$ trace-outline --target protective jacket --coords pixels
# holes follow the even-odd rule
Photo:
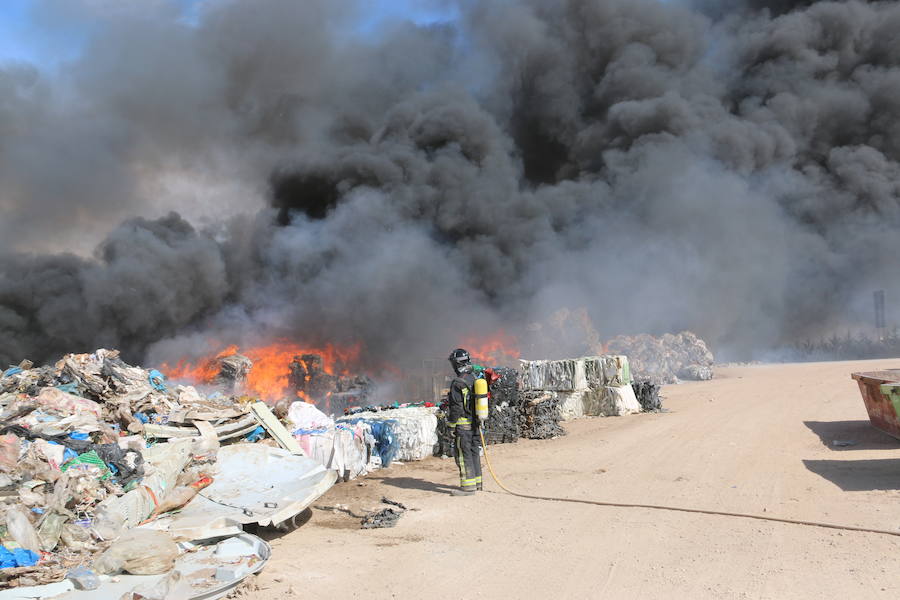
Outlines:
[[[472,425],[475,421],[474,388],[475,376],[471,373],[463,373],[455,378],[451,384],[448,399],[448,417],[449,425],[453,426],[459,423]]]

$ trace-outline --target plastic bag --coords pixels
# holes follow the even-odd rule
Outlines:
[[[110,540],[119,537],[125,529],[126,515],[120,512],[113,506],[101,503],[98,507],[95,512],[92,528],[95,534],[102,540]]]
[[[288,420],[294,430],[301,429],[307,430],[326,429],[334,426],[334,421],[313,405],[303,401],[297,401],[291,404],[288,413]]]
[[[64,457],[67,448],[59,443],[49,441],[42,439],[36,439],[33,443],[35,450],[39,456],[45,458],[50,465],[58,470],[65,461]]]
[[[81,525],[73,523],[69,523],[64,525],[61,533],[60,540],[63,546],[69,550],[75,552],[89,551],[95,549],[95,545],[92,541],[88,529]]]
[[[43,508],[46,504],[46,498],[42,493],[23,485],[18,491],[19,499],[20,503],[28,507],[38,507]]]
[[[123,571],[135,575],[155,575],[165,573],[172,569],[179,554],[177,545],[167,533],[160,531],[141,529],[134,529],[126,532],[120,539],[115,542],[96,560],[94,566],[97,572],[107,574],[113,574]]]
[[[41,549],[41,544],[37,533],[29,518],[22,507],[16,505],[9,508],[6,513],[6,521],[8,530],[20,547],[34,552],[39,553]]]
[[[95,450],[81,454],[64,464],[61,468],[62,472],[67,472],[71,469],[93,473],[95,471],[90,467],[96,467],[96,471],[100,474],[99,477],[102,481],[112,477],[111,471],[99,456]]]
[[[0,569],[15,567],[21,567],[32,566],[38,563],[41,558],[37,553],[21,548],[8,549],[4,546],[0,546]]]
[[[11,472],[15,469],[19,458],[20,450],[20,440],[16,435],[10,434],[0,436],[0,471]]]
[[[42,389],[36,399],[39,406],[45,410],[66,416],[74,414],[88,413],[98,418],[101,418],[101,408],[99,404],[90,400],[66,393],[56,388],[48,387]]]
[[[67,519],[65,516],[53,512],[46,515],[39,527],[38,534],[41,544],[41,550],[49,552],[55,549],[59,542],[63,527]]]
[[[174,488],[154,510],[151,516],[155,516],[183,507],[192,501],[200,491],[212,484],[213,480],[208,477],[204,477],[187,486],[178,487]]]

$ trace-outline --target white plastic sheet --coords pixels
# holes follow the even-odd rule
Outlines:
[[[631,386],[607,386],[570,392],[555,392],[560,404],[560,420],[569,420],[585,416],[620,416],[640,412],[640,405]]]
[[[298,429],[307,430],[326,429],[334,426],[334,420],[318,409],[315,405],[302,401],[296,401],[291,404],[288,413],[288,421],[291,426],[289,428],[292,432]]]
[[[362,426],[350,426],[346,424],[333,425],[322,431],[300,430],[294,437],[308,456],[326,468],[336,471],[341,478],[352,479],[368,472],[368,450],[366,436],[366,428]]]
[[[607,386],[603,388],[602,401],[600,408],[600,414],[606,416],[618,416],[641,412],[641,407],[635,395],[631,385],[625,385],[621,386]]]

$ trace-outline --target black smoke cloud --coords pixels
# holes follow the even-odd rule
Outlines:
[[[39,360],[99,346],[121,347],[134,360],[158,361],[224,344],[288,338],[311,344],[361,342],[372,363],[443,354],[468,336],[500,328],[523,337],[556,309],[585,306],[602,336],[691,328],[733,357],[750,357],[790,342],[866,323],[873,288],[900,296],[895,274],[900,188],[900,43],[900,9],[894,3],[822,2],[663,3],[647,0],[489,1],[459,4],[459,20],[434,24],[390,23],[360,34],[358,7],[349,2],[271,0],[210,2],[190,24],[167,2],[123,6],[71,1],[40,4],[38,15],[50,26],[74,15],[93,24],[84,52],[55,73],[20,64],[0,66],[0,361]],[[584,351],[539,335],[532,350],[545,355]],[[87,257],[83,248],[102,228],[113,232]],[[73,248],[77,254],[39,253],[49,248]]]

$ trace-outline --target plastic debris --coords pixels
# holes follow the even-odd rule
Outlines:
[[[152,575],[165,573],[171,570],[179,554],[178,546],[167,533],[159,531],[143,529],[133,529],[126,532],[103,553],[95,562],[94,566],[99,573],[108,574],[115,574],[123,571],[134,575]]]
[[[159,515],[186,506],[199,492],[213,483],[212,477],[203,477],[187,486],[177,487],[167,494],[165,498],[154,510],[151,516]]]
[[[330,428],[334,425],[334,420],[318,409],[315,405],[302,401],[295,401],[289,407],[287,419],[292,428],[292,432],[299,429],[306,430],[322,430]]]
[[[38,563],[40,559],[39,554],[33,551],[22,548],[15,548],[9,549],[4,546],[0,546],[0,569],[19,567],[27,567],[32,566]]]
[[[390,434],[397,443],[397,451],[389,460],[408,461],[421,460],[432,455],[434,447],[437,442],[437,422],[436,409],[422,406],[412,406],[404,408],[391,409],[378,412],[364,412],[348,417],[339,418],[337,423],[364,423],[372,426],[376,423],[383,422],[390,431]],[[376,451],[381,452],[376,443]],[[378,435],[373,436],[378,440]]]
[[[398,502],[393,501],[386,498],[382,498],[382,502],[391,506],[369,514],[361,520],[361,528],[365,529],[382,528],[391,528],[395,526],[403,514],[408,510],[406,506]]]
[[[62,465],[61,470],[66,473],[69,469],[77,469],[82,466],[95,467],[99,473],[99,479],[104,480],[108,479],[113,476],[109,468],[99,456],[95,450],[91,451],[80,455]]]
[[[151,386],[158,391],[165,392],[166,390],[165,379],[167,378],[159,371],[154,369],[149,372],[148,376],[148,380]]]
[[[76,589],[81,590],[95,590],[99,588],[101,583],[97,574],[89,568],[83,566],[79,566],[72,569],[66,574],[66,578],[72,581]]]
[[[41,552],[41,543],[38,535],[24,508],[17,505],[13,505],[7,509],[5,516],[7,529],[14,540],[21,548],[35,552]]]
[[[257,426],[252,432],[245,437],[245,441],[251,442],[255,442],[261,439],[265,436],[265,429],[261,426]]]
[[[365,529],[382,528],[389,528],[394,527],[404,511],[394,508],[388,507],[365,517],[362,521],[361,528]]]

